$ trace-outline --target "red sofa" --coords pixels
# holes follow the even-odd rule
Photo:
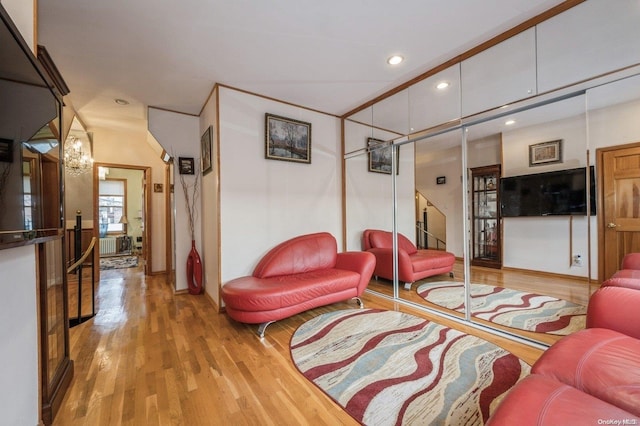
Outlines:
[[[337,253],[336,239],[330,234],[324,232],[295,237],[280,244],[269,251],[259,262],[255,268],[252,275],[231,280],[222,286],[221,294],[226,306],[226,312],[233,319],[239,322],[251,324],[259,324],[258,333],[262,339],[267,326],[273,322],[313,308],[353,298],[362,306],[361,296],[370,281],[375,265],[375,258],[372,254],[364,252],[351,252]]]
[[[412,283],[418,280],[432,276],[448,273],[453,278],[452,272],[456,257],[451,253],[442,250],[424,249],[418,250],[416,246],[402,234],[398,234],[398,278],[400,282],[404,282],[405,289],[410,289]],[[392,251],[393,237],[392,232],[368,229],[363,232],[362,241],[363,250],[372,253],[376,258],[375,276],[393,280],[393,255]]]
[[[640,290],[612,285],[604,285],[593,294],[589,301],[587,313],[587,328],[560,339],[545,352],[532,367],[532,374],[521,381],[509,392],[491,416],[487,424],[491,426],[502,425],[619,424],[640,424]]]

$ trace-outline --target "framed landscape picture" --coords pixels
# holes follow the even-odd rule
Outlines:
[[[209,126],[202,136],[201,139],[201,148],[202,174],[204,175],[212,170],[212,135],[213,131],[212,126]]]
[[[195,174],[195,163],[193,158],[187,157],[179,157],[178,160],[179,174],[184,175],[184,174],[191,175]]]
[[[267,113],[265,116],[265,158],[303,163],[311,163],[311,123],[301,121],[278,116]]]
[[[377,149],[370,149],[368,152],[368,171],[377,173],[390,174],[392,173],[392,155],[391,146],[384,146]],[[373,138],[367,138],[367,147],[370,148],[383,144],[385,141]],[[399,174],[399,146],[396,146],[396,174]]]
[[[530,166],[562,162],[562,140],[555,140],[547,142],[535,144],[529,146],[529,164]]]

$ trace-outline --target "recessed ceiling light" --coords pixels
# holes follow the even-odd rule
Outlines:
[[[505,123],[505,125],[509,126],[515,124],[516,122],[515,120],[511,119],[509,121],[508,119]]]
[[[442,90],[448,88],[450,84],[448,82],[444,81],[439,83],[436,86],[437,89]]]
[[[387,61],[388,64],[393,65],[397,65],[401,63],[404,59],[402,56],[398,55],[394,55],[390,57],[389,57]]]
[[[129,101],[128,101],[124,99],[116,98],[115,101],[118,105],[129,105]]]

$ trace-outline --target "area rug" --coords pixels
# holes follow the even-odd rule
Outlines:
[[[470,294],[471,298],[471,316],[501,325],[528,331],[561,335],[566,335],[584,328],[586,323],[586,307],[563,300],[548,296],[544,296],[496,286],[480,284],[471,284]],[[417,292],[422,298],[431,303],[460,312],[464,312],[464,287],[462,283],[449,281],[422,284],[417,288]]]
[[[129,268],[138,266],[138,256],[131,255],[133,256],[122,256],[104,257],[100,258],[100,269],[104,270],[107,269],[112,269]]]
[[[303,324],[293,334],[290,345],[293,362],[304,377],[314,383],[359,422],[366,425],[426,424],[474,425],[483,424],[507,391],[520,379],[530,372],[529,366],[509,352],[487,341],[406,313],[371,309],[349,309],[323,314]]]

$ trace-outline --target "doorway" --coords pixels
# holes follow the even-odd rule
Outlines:
[[[93,220],[97,225],[94,229],[95,236],[99,239],[98,248],[95,261],[105,267],[119,266],[124,267],[142,265],[145,276],[149,275],[152,255],[152,243],[150,230],[151,209],[149,193],[146,182],[150,182],[151,169],[147,167],[101,163],[94,166],[94,197]]]
[[[598,183],[600,188],[598,200],[598,211],[603,213],[598,215],[599,254],[599,282],[603,281],[617,271],[625,254],[640,251],[640,142],[628,145],[603,148],[596,150],[597,159]]]

